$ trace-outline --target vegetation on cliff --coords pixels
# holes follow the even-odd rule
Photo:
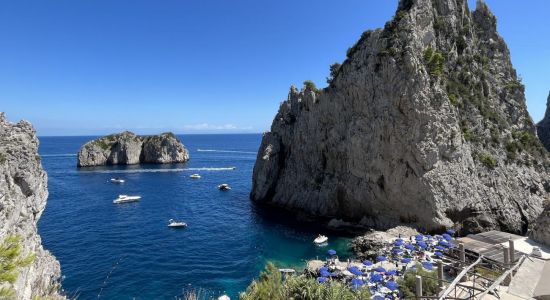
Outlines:
[[[35,259],[35,255],[31,254],[23,255],[22,250],[21,237],[13,235],[5,237],[0,246],[0,299],[16,299],[16,291],[8,285],[15,283],[19,275],[19,269],[31,265]]]

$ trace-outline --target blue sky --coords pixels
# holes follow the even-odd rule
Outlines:
[[[40,135],[75,135],[104,134],[126,129],[142,133],[153,133],[168,130],[183,133],[261,132],[268,129],[281,101],[286,98],[289,86],[311,79],[323,87],[330,63],[343,60],[347,48],[355,42],[364,30],[383,26],[395,11],[398,1],[388,0],[297,1],[237,0],[167,0],[163,1],[143,0],[11,0],[0,2],[0,110],[6,111],[10,120],[26,119],[32,121]],[[514,64],[525,83],[529,111],[536,122],[542,118],[550,85],[550,2],[545,0],[513,1],[487,0],[498,19],[498,28],[510,47]],[[472,9],[475,1],[469,1]]]

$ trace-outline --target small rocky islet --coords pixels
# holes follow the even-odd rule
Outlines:
[[[183,144],[174,134],[170,132],[157,135],[140,136],[128,131],[110,135],[93,140],[86,143],[81,147],[77,155],[77,167],[85,167],[109,165],[128,165],[144,163],[162,164],[171,163],[183,163],[189,161],[189,153]]]

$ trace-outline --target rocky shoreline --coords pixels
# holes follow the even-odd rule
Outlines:
[[[128,131],[110,135],[93,140],[86,143],[81,147],[77,155],[77,167],[86,167],[108,165],[127,165],[143,163],[165,164],[166,163],[183,163],[189,160],[189,153],[181,141],[171,132],[148,136],[140,136]]]
[[[47,173],[43,170],[38,152],[38,141],[35,130],[29,122],[21,121],[15,124],[8,122],[4,113],[0,113],[0,241],[10,236],[16,236],[21,238],[22,255],[35,255],[34,261],[30,266],[21,268],[19,275],[13,286],[7,286],[15,290],[17,299],[33,299],[33,297],[45,297],[49,299],[61,299],[65,298],[60,293],[60,285],[59,280],[61,276],[60,264],[53,255],[42,247],[41,239],[37,231],[37,223],[45,208],[48,196],[47,181]]]

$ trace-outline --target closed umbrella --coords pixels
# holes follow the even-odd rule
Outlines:
[[[440,245],[436,245],[438,246],[435,246],[435,250],[436,249],[440,251],[444,251],[446,248]]]
[[[403,250],[398,248],[397,249],[393,249],[392,252],[394,254],[399,254],[403,253]]]

